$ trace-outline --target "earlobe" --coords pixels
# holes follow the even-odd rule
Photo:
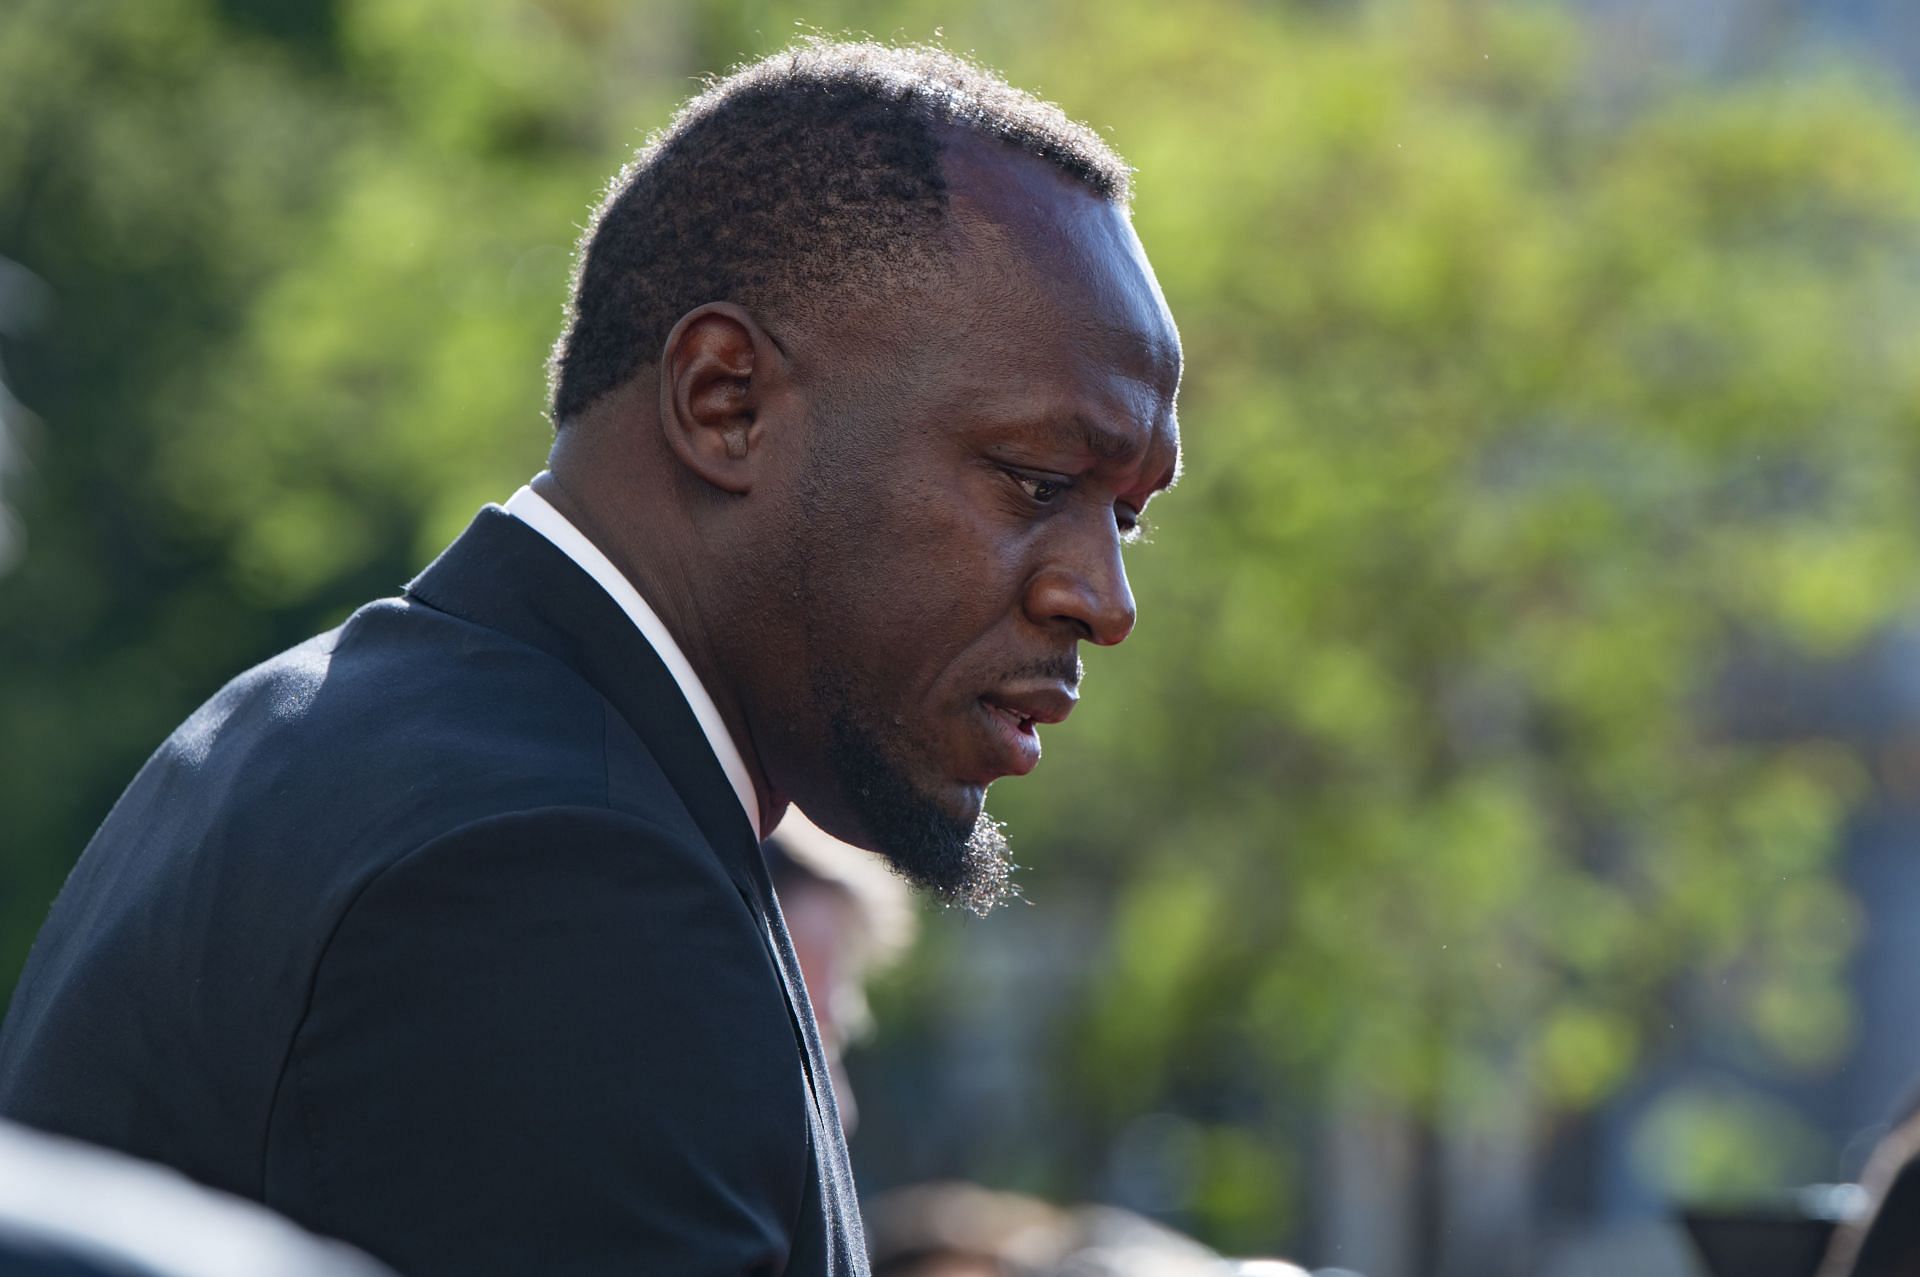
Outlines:
[[[738,496],[751,491],[772,392],[784,374],[780,350],[745,309],[729,303],[709,303],[689,312],[677,323],[664,344],[660,362],[659,397],[660,427],[679,460],[708,484]]]

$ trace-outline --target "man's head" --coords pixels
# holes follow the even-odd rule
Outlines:
[[[689,648],[772,804],[790,799],[833,834],[885,852],[905,873],[945,896],[983,909],[1006,889],[1005,847],[982,809],[986,785],[1038,761],[1034,724],[1064,717],[1078,691],[1080,642],[1119,643],[1134,621],[1120,550],[1149,498],[1177,471],[1178,338],[1126,213],[1127,169],[1093,133],[979,68],[942,52],[814,43],[745,69],[696,98],[617,180],[590,232],[576,280],[574,317],[553,362],[556,480]]]

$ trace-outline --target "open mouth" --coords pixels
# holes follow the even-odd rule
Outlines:
[[[984,761],[983,781],[997,776],[1024,775],[1033,770],[1040,758],[1041,744],[1036,727],[1036,716],[1012,707],[983,699],[979,702],[987,729],[988,753]]]
[[[983,701],[989,711],[1011,726],[1014,730],[1028,736],[1034,735],[1035,717],[1011,708]]]
[[[1038,726],[1063,721],[1071,712],[1078,695],[1072,685],[1059,681],[1027,681],[1009,683],[983,694],[978,701],[988,733],[989,752],[984,764],[994,776],[1026,775],[1040,760],[1041,748]]]

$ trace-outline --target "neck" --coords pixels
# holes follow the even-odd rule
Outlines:
[[[631,583],[673,637],[717,709],[750,777],[759,811],[759,828],[772,831],[788,804],[771,789],[735,680],[727,675],[719,661],[686,566],[697,559],[698,547],[678,529],[658,525],[641,526],[625,512],[634,508],[657,509],[672,498],[662,495],[659,501],[636,500],[631,493],[622,501],[609,500],[592,476],[607,470],[570,461],[561,454],[576,452],[564,431],[550,459],[551,468],[535,476],[530,486],[593,543]]]

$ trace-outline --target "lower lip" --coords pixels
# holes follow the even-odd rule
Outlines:
[[[1029,720],[1024,730],[1015,724],[1009,716],[981,701],[979,706],[988,723],[996,752],[995,767],[1002,775],[1025,775],[1034,769],[1041,757],[1041,744],[1033,723]]]

